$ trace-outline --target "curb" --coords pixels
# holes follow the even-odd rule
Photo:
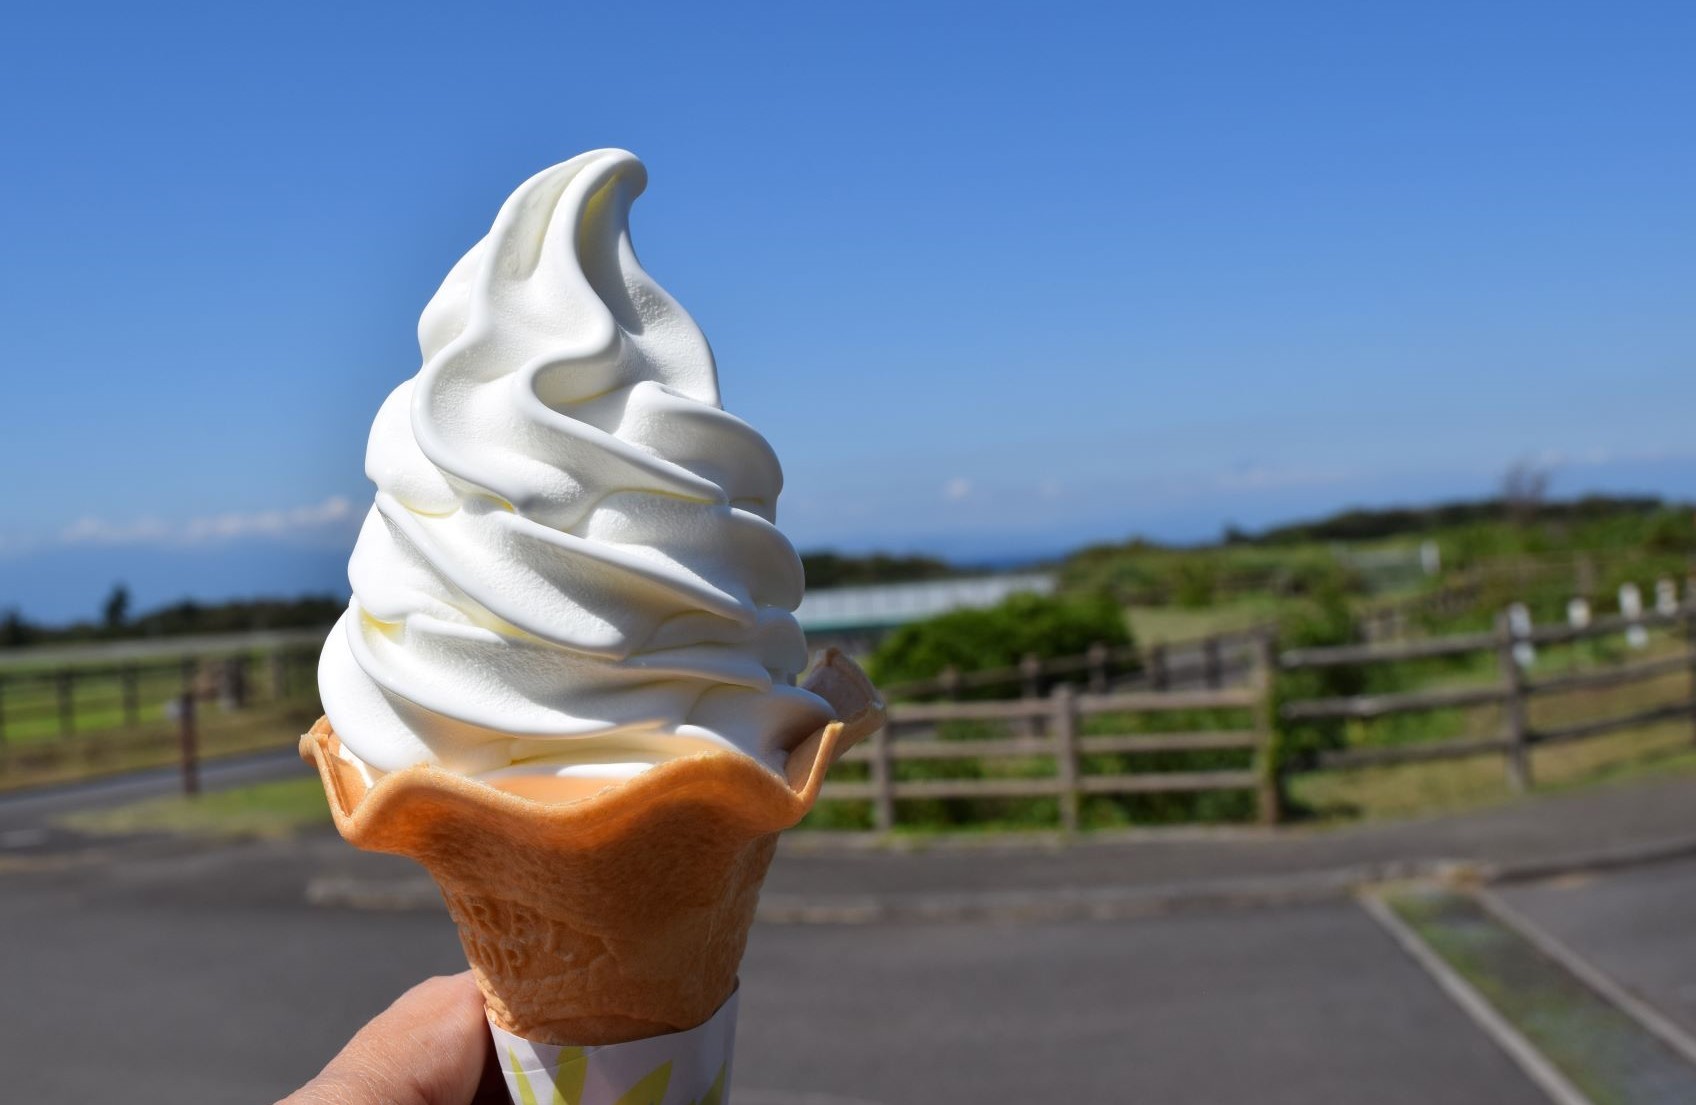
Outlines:
[[[1482,882],[1505,884],[1533,881],[1564,875],[1598,873],[1678,860],[1696,856],[1696,834],[1594,849],[1548,860],[1535,860],[1498,864],[1475,865]]]
[[[1254,825],[1173,825],[1094,830],[1070,834],[1057,830],[1020,830],[1001,832],[940,832],[932,834],[877,833],[858,831],[810,830],[783,834],[779,847],[780,854],[793,856],[909,854],[928,852],[968,852],[1049,853],[1063,850],[1106,849],[1144,843],[1262,843],[1285,839],[1293,830]]]

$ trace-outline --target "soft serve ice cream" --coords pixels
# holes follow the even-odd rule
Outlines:
[[[793,685],[806,660],[804,638],[792,614],[804,589],[799,557],[773,523],[782,474],[773,450],[754,429],[722,410],[712,353],[692,319],[639,265],[630,242],[627,213],[647,182],[643,165],[626,151],[602,150],[582,155],[530,178],[502,207],[489,234],[455,265],[419,320],[423,367],[382,404],[369,439],[365,469],[378,488],[349,565],[353,599],[326,643],[319,672],[323,706],[343,751],[366,781],[419,763],[519,788],[524,780],[627,777],[666,760],[710,749],[738,750],[779,771],[791,747],[833,718],[826,701]]]
[[[438,884],[480,988],[515,1103],[566,1085],[583,1105],[629,1101],[669,1070],[668,1101],[723,1100],[728,1094],[736,977],[779,835],[814,808],[831,765],[885,720],[877,691],[849,658],[829,649],[795,687],[805,648],[792,612],[803,589],[798,557],[772,524],[780,468],[761,436],[721,410],[711,354],[689,317],[641,271],[628,241],[627,211],[646,180],[641,164],[623,151],[596,151],[536,175],[505,204],[488,236],[456,265],[420,320],[423,368],[383,403],[370,438],[366,467],[378,490],[350,564],[354,598],[323,650],[319,679],[326,712],[300,740],[301,755],[316,768],[336,830],[355,847],[414,858]]]

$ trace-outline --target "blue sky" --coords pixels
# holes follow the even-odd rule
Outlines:
[[[12,12],[0,41],[0,218],[6,419],[0,439],[0,604],[53,620],[94,611],[113,579],[129,578],[140,602],[342,587],[341,564],[370,492],[361,472],[365,433],[383,395],[416,370],[415,319],[436,285],[526,175],[586,148],[621,144],[647,160],[652,180],[632,219],[644,265],[691,310],[715,346],[727,405],[770,437],[789,474],[779,520],[800,546],[924,549],[970,558],[1043,551],[1136,533],[1186,540],[1349,505],[1487,493],[1516,458],[1545,457],[1560,492],[1596,488],[1696,495],[1695,155],[1688,113],[1696,98],[1696,6],[1509,2],[1480,4],[233,5],[61,5]]]

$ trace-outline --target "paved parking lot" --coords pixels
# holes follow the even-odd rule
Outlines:
[[[1180,1105],[1220,1102],[1531,1103],[1547,1099],[1335,882],[1303,875],[1303,865],[1405,861],[1419,845],[1445,856],[1464,843],[1481,860],[1549,860],[1568,839],[1663,847],[1692,784],[1524,805],[1462,821],[1330,835],[1091,844],[1058,852],[970,849],[905,856],[785,853],[769,884],[783,902],[891,900],[916,917],[928,893],[992,906],[896,923],[758,924],[746,962],[735,1097],[745,1105],[892,1105],[990,1101],[1138,1100]],[[0,1075],[6,1099],[50,1105],[100,1099],[121,1082],[126,1103],[184,1105],[273,1100],[308,1079],[360,1024],[417,979],[463,966],[452,925],[430,895],[398,895],[382,910],[308,901],[312,885],[417,886],[417,871],[406,861],[357,853],[326,832],[291,841],[206,845],[159,839],[81,840],[39,822],[70,799],[0,805],[0,926],[6,933]],[[1696,859],[1662,860],[1629,869],[1513,884],[1499,891],[1517,909],[1687,1026],[1696,1022]],[[1057,917],[998,907],[1008,898],[1103,889],[1152,893],[1178,888],[1174,908],[1094,913],[1094,898]],[[1258,892],[1281,879],[1308,880],[1294,898]],[[1238,889],[1215,900],[1192,892],[1207,878]]]
[[[987,1100],[1152,1100],[1176,1105],[1217,1101],[1534,1102],[1539,1098],[1519,1074],[1351,902],[1340,900],[1314,906],[1115,922],[758,926],[745,967],[737,1082],[747,1102],[978,1103]],[[314,867],[288,846],[249,845],[208,851],[171,849],[0,878],[0,925],[7,934],[6,1032],[0,1034],[0,1067],[11,1097],[43,1105],[93,1100],[121,1077],[127,1102],[187,1105],[269,1100],[307,1079],[357,1026],[413,980],[460,968],[460,952],[445,913],[424,910],[378,912],[309,906],[302,890]]]

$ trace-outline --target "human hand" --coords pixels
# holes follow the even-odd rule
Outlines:
[[[509,1100],[504,1081],[495,1065],[482,996],[469,973],[431,978],[413,987],[359,1031],[317,1077],[278,1105],[507,1105]]]

